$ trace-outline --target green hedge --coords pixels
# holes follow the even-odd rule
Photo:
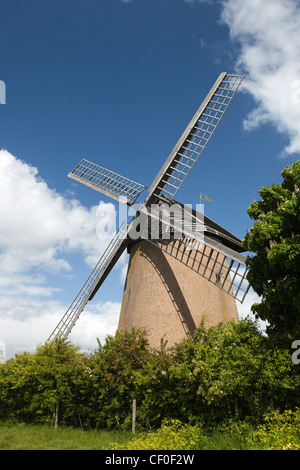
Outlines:
[[[131,406],[133,398],[137,400],[137,430],[158,428],[165,419],[209,427],[236,419],[259,424],[265,412],[294,410],[299,406],[300,388],[300,366],[294,365],[291,359],[292,350],[287,347],[276,345],[258,331],[254,323],[244,319],[238,323],[225,323],[207,329],[201,324],[192,339],[184,340],[174,348],[168,350],[163,341],[160,350],[149,349],[146,333],[142,330],[122,331],[106,338],[105,344],[90,354],[81,353],[79,348],[68,341],[58,340],[39,346],[34,354],[26,352],[17,355],[0,366],[0,420],[12,419],[30,423],[53,423],[57,402],[59,406],[59,423],[87,428],[131,428]]]

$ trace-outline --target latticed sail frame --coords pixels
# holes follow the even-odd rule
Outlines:
[[[173,200],[176,194],[179,190],[211,138],[220,122],[239,87],[244,77],[244,76],[233,74],[222,73],[219,77],[202,104],[197,111],[168,158],[149,189],[148,201],[151,203],[155,202],[158,197],[167,201]]]
[[[158,211],[150,211],[145,207],[141,207],[140,210],[144,217],[148,219],[148,223],[143,223],[144,231],[141,229],[141,239],[147,240],[151,243],[157,245],[163,251],[179,261],[211,282],[230,295],[236,300],[242,303],[250,288],[247,278],[248,269],[246,266],[246,257],[216,240],[214,236],[207,236],[203,233],[206,229],[205,225],[197,224],[195,230],[186,227],[178,220],[171,221],[166,218]],[[160,223],[153,224],[151,219],[154,219]],[[175,239],[172,234],[180,234]],[[184,208],[181,213],[184,215]]]
[[[67,175],[72,179],[81,183],[119,202],[125,203],[129,205],[133,204],[139,195],[146,187],[114,172],[100,166],[84,159]]]
[[[145,238],[142,232],[139,239],[146,239],[159,246],[162,250],[218,286],[242,303],[249,289],[246,278],[247,270],[245,263],[246,258],[227,246],[216,241],[212,235],[203,239],[203,234],[191,233],[187,229],[179,239],[164,239],[161,233],[166,232],[170,233],[182,228],[174,226],[180,221],[174,219],[175,224],[165,223],[161,220],[161,214],[148,214],[151,205],[163,202],[171,204],[175,196],[211,138],[239,87],[244,77],[239,75],[222,73],[219,77],[179,140],[149,189],[149,195],[141,208],[151,225],[151,217],[159,217],[158,233]],[[123,223],[113,238],[89,277],[59,323],[48,338],[50,340],[58,336],[67,337],[88,301],[91,300],[119,258],[130,242],[130,234],[136,229],[136,218],[128,224]],[[132,205],[146,187],[98,165],[83,159],[67,176],[119,202]],[[190,227],[191,230],[197,221],[193,220]],[[211,233],[216,231],[210,227]]]
[[[246,278],[248,270],[245,266],[245,260],[244,256],[237,260],[234,251],[231,255],[222,253],[217,245],[214,248],[212,241],[206,237],[205,244],[194,239],[188,238],[183,238],[180,240],[174,240],[167,242],[166,240],[154,242],[160,247],[160,249],[173,257],[217,286],[242,304],[250,286]]]
[[[107,276],[123,252],[127,245],[128,238],[127,238],[129,226],[124,222],[123,222],[111,241],[83,286],[68,309],[65,313],[60,321],[49,337],[48,341],[53,339],[58,336],[64,337],[68,336],[87,303],[93,296]]]
[[[249,289],[249,284],[246,278],[248,270],[245,265],[246,258],[242,255],[209,237],[205,237],[202,233],[186,230],[178,240],[169,235],[172,230],[179,233],[182,228],[181,224],[177,225],[178,221],[173,223],[165,223],[160,217],[160,213],[150,212],[142,205],[140,209],[146,221],[144,225],[145,230],[140,230],[140,236],[134,240],[145,240],[159,247],[160,249],[208,280],[242,303]],[[47,340],[51,340],[57,336],[64,337],[68,336],[88,301],[92,299],[123,252],[131,241],[130,233],[133,229],[136,234],[137,219],[133,219],[129,225],[123,222],[85,283],[64,315]],[[151,217],[159,220],[159,224],[151,224]],[[166,233],[170,236],[163,238]]]

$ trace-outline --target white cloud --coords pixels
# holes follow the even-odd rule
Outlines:
[[[78,344],[85,350],[97,348],[97,337],[101,342],[103,344],[107,335],[114,335],[117,329],[121,306],[121,303],[115,302],[100,303],[102,302],[91,305],[87,305],[83,315],[80,316],[69,337],[69,338],[74,344]]]
[[[300,4],[298,0],[225,0],[222,5],[222,20],[229,28],[231,39],[237,43],[240,47],[237,65],[237,69],[247,76],[243,84],[243,89],[251,94],[256,102],[256,107],[248,116],[244,123],[245,128],[250,130],[267,123],[273,124],[279,132],[286,134],[290,141],[282,153],[284,155],[300,153],[300,105],[298,100],[300,87]]]
[[[251,311],[251,306],[255,303],[260,303],[260,297],[254,292],[252,288],[251,287],[243,303],[237,302],[237,307],[238,311],[239,319],[246,319],[247,317],[253,320],[255,320],[255,316],[254,315]],[[258,326],[261,331],[265,333],[267,325],[267,322],[260,320],[258,320]]]
[[[46,183],[39,177],[37,168],[33,167],[4,150],[0,150],[0,306],[0,340],[5,343],[8,356],[17,350],[34,350],[36,345],[46,340],[58,322],[68,306],[57,300],[53,300],[54,295],[63,293],[60,283],[61,276],[72,276],[72,254],[81,254],[86,264],[93,268],[108,243],[110,237],[99,237],[99,224],[102,228],[104,219],[108,224],[108,235],[113,233],[116,222],[116,211],[114,205],[101,203],[88,209],[74,199],[67,199],[48,187]],[[120,306],[116,304],[109,304],[106,310],[104,306],[93,308],[83,322],[85,332],[82,337],[86,343],[95,341],[97,335],[103,335],[106,327],[109,333],[116,323],[114,314]],[[117,265],[122,271],[126,262],[125,254]],[[49,276],[54,274],[56,279],[50,283]],[[86,327],[89,320],[94,327]]]
[[[77,251],[83,253],[86,262],[91,266],[95,264],[107,243],[106,239],[101,240],[97,237],[96,230],[99,219],[99,206],[102,210],[100,215],[107,214],[108,218],[115,219],[115,209],[113,204],[104,204],[87,209],[74,199],[70,200],[64,198],[49,188],[45,182],[39,177],[37,169],[18,159],[5,150],[0,150],[0,218],[1,222],[0,239],[1,252],[0,257],[2,269],[7,272],[24,272],[27,268],[38,266],[56,272],[63,270],[72,270],[63,253]]]
[[[64,312],[64,307],[58,302],[52,300],[23,298],[17,295],[15,298],[7,297],[1,301],[0,310],[0,333],[3,344],[5,344],[7,358],[12,357],[15,353],[19,353],[25,351],[33,352],[37,346],[45,341],[60,319]]]
[[[2,301],[0,308],[0,333],[1,331],[0,349],[6,351],[6,358],[12,357],[15,354],[25,351],[34,352],[38,345],[45,342],[65,312],[66,307],[59,302],[52,300],[47,301],[38,299],[22,299],[19,297],[16,299],[8,298],[5,303],[6,307],[13,310],[12,315],[2,315],[4,304]],[[80,316],[68,338],[72,343],[77,344],[84,350],[92,350],[97,348],[97,337],[103,343],[107,334],[114,334],[117,328],[121,304],[116,302],[108,302],[104,303],[94,303],[87,306],[83,314]]]

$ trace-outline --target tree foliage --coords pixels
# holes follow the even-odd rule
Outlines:
[[[261,334],[254,323],[249,320],[243,320],[238,323],[229,322],[206,328],[203,321],[192,338],[183,340],[170,350],[162,340],[160,349],[151,350],[144,330],[119,331],[113,336],[108,336],[103,346],[99,341],[98,349],[88,354],[80,352],[80,348],[65,340],[60,339],[40,345],[34,353],[23,352],[0,365],[0,419],[13,419],[30,423],[54,423],[54,414],[59,403],[59,419],[61,424],[93,428],[130,428],[132,399],[137,399],[137,428],[158,428],[165,419],[207,426],[236,419],[259,422],[265,412],[296,410],[300,405],[300,367],[292,363],[291,350],[284,347],[284,342],[276,343],[273,335],[266,337]],[[255,222],[244,240],[245,248],[255,254],[247,259],[250,284],[261,297],[262,302],[251,307],[256,316],[269,322],[271,332],[300,333],[300,210],[300,161],[282,170],[283,183],[260,189],[261,200],[252,203],[247,212]]]
[[[68,341],[59,340],[39,346],[36,352],[19,354],[0,366],[0,419],[13,419],[30,423],[54,423],[55,404],[59,402],[59,423],[87,428],[131,428],[131,407],[133,398],[137,400],[137,429],[150,429],[159,427],[164,420],[179,420],[184,423],[212,425],[234,419],[260,421],[263,413],[274,410],[294,409],[299,406],[300,386],[300,368],[291,362],[291,351],[274,345],[267,337],[261,335],[254,324],[246,319],[238,323],[230,322],[207,328],[202,323],[192,339],[183,340],[175,348],[167,349],[164,344],[160,349],[153,350],[149,348],[146,334],[143,330],[120,331],[114,336],[108,336],[104,345],[99,344],[98,349],[88,354],[83,353]]]
[[[25,422],[45,423],[52,422],[56,403],[59,402],[62,415],[64,420],[72,413],[71,408],[77,406],[80,395],[80,385],[85,386],[86,382],[86,368],[84,364],[84,356],[79,353],[79,348],[64,340],[58,339],[52,342],[39,346],[34,354],[26,352],[15,356],[0,367],[0,414],[3,419],[15,418]]]
[[[253,305],[252,310],[255,315],[263,320],[267,320],[270,325],[269,332],[280,332],[286,334],[300,330],[300,190],[300,160],[282,170],[283,183],[263,187],[259,192],[262,200],[252,202],[248,210],[249,216],[255,221],[243,241],[245,248],[256,255],[247,258],[247,265],[249,269],[248,280],[255,291],[261,298],[261,302]]]

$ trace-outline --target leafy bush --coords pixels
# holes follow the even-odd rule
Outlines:
[[[32,354],[25,352],[16,356],[0,366],[0,419],[16,419],[29,423],[48,423],[53,422],[53,414],[57,402],[59,402],[61,419],[71,422],[75,420],[78,425],[78,415],[81,411],[81,391],[86,385],[88,375],[87,368],[84,363],[84,355],[79,353],[79,348],[66,341],[59,339],[55,341],[38,347],[36,353]]]
[[[253,446],[258,449],[269,450],[300,450],[300,410],[298,407],[295,411],[289,410],[285,410],[282,414],[277,410],[265,415],[263,424],[259,426],[255,436],[255,440]]]
[[[201,444],[201,428],[198,424],[193,426],[181,423],[179,420],[168,420],[170,421],[165,421],[159,429],[140,436],[131,440],[128,444],[122,445],[115,445],[112,449],[127,450],[125,449],[136,450],[194,450],[200,448]]]
[[[132,400],[137,399],[136,431],[159,428],[165,420],[179,420],[183,426],[187,424],[214,429],[218,426],[234,421],[250,422],[255,426],[261,423],[263,414],[277,409],[281,412],[288,409],[293,411],[299,406],[300,386],[300,368],[292,363],[290,350],[281,347],[260,334],[255,324],[246,319],[237,323],[224,323],[206,329],[202,323],[192,338],[181,341],[175,348],[167,349],[163,343],[160,349],[153,350],[149,348],[146,333],[140,329],[128,332],[118,331],[115,336],[108,336],[105,343],[89,355],[81,353],[78,348],[67,341],[59,340],[38,347],[36,353],[21,353],[0,366],[0,420],[13,419],[30,423],[54,423],[54,412],[59,402],[59,424],[80,426],[86,429],[103,428],[131,429]]]
[[[277,410],[263,416],[263,423],[256,428],[246,422],[238,421],[233,421],[229,422],[225,425],[218,426],[211,431],[199,425],[194,425],[184,424],[177,420],[172,420],[164,422],[158,430],[142,434],[123,445],[114,444],[113,449],[124,450],[216,450],[220,449],[226,450],[300,450],[300,408],[294,411],[286,410],[282,413]]]

